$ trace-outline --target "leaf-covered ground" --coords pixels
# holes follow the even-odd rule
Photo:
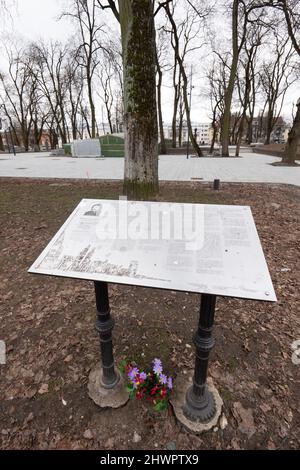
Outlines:
[[[202,183],[180,184],[162,184],[160,200],[251,205],[279,301],[275,304],[221,298],[218,302],[215,328],[216,346],[212,353],[209,372],[224,401],[222,426],[198,437],[189,434],[177,424],[171,409],[166,419],[155,418],[138,403],[132,402],[118,410],[98,409],[88,397],[87,382],[90,370],[98,361],[98,338],[94,328],[95,314],[93,283],[27,275],[28,268],[82,198],[117,198],[121,192],[121,185],[115,182],[49,181],[1,179],[0,185],[0,337],[7,345],[7,366],[0,366],[0,449],[256,449],[299,448],[300,434],[300,365],[293,364],[291,358],[291,344],[300,338],[299,290],[300,188],[272,185],[225,184],[219,193],[212,191],[210,186]],[[116,361],[127,358],[147,366],[154,357],[161,356],[168,372],[175,377],[194,367],[192,335],[196,327],[200,299],[198,295],[121,286],[110,286],[112,312],[116,320],[114,339]]]

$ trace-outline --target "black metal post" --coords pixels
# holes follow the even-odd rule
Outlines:
[[[95,288],[97,312],[96,330],[98,331],[100,338],[100,346],[102,362],[102,384],[104,388],[111,389],[115,387],[120,379],[120,375],[115,371],[114,363],[112,337],[112,332],[114,325],[114,321],[110,313],[108,290],[108,286],[106,282],[95,281]]]
[[[216,405],[213,395],[208,389],[206,384],[209,355],[214,345],[214,340],[212,336],[216,301],[216,296],[204,294],[201,299],[200,316],[198,330],[194,337],[194,341],[196,348],[196,359],[193,384],[188,390],[186,396],[186,402],[183,408],[185,416],[192,421],[196,421],[204,423],[210,420],[214,415],[216,411]]]
[[[217,191],[220,190],[220,181],[219,179],[215,179],[214,181],[214,185],[213,189]]]

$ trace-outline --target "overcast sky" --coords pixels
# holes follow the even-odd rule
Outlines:
[[[1,28],[5,30],[7,34],[20,36],[32,40],[41,38],[46,39],[58,39],[64,41],[74,32],[73,27],[68,20],[64,19],[58,20],[59,14],[62,10],[66,0],[15,0],[17,4],[17,8],[10,8],[12,20],[6,19],[4,26],[2,21]],[[201,77],[198,71],[198,76],[194,78],[195,87],[193,92],[192,121],[204,122],[209,121],[209,105],[201,96],[197,84]],[[172,115],[172,100],[173,92],[169,82],[165,82],[163,99],[164,105],[163,109],[165,122],[170,122]],[[292,103],[297,100],[299,84],[295,84],[287,94],[283,111],[286,118],[290,120],[291,116]],[[107,11],[106,15],[108,23],[116,22]],[[199,56],[196,60],[199,61]],[[13,2],[14,0],[7,0]]]
[[[27,37],[27,38],[34,39],[41,37],[47,39],[49,38],[65,40],[67,36],[72,33],[72,28],[66,20],[62,20],[58,21],[58,16],[63,4],[62,0],[17,0],[17,6],[16,13],[13,17],[13,27],[16,32]],[[12,25],[8,20],[6,23],[7,28]]]

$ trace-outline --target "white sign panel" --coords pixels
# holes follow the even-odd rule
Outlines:
[[[187,204],[91,200],[84,199],[79,205],[30,269],[31,273],[158,288],[268,301],[276,301],[276,297],[250,208],[243,206],[232,206]]]

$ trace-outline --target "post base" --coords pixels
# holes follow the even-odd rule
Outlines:
[[[203,432],[208,431],[217,426],[222,410],[223,402],[217,390],[214,386],[212,380],[208,377],[207,384],[207,392],[203,403],[203,407],[196,409],[186,402],[186,399],[189,394],[189,390],[192,384],[193,371],[187,376],[177,377],[176,382],[176,388],[170,400],[173,407],[176,418],[183,426],[186,430],[194,434],[200,434]]]
[[[93,400],[95,404],[102,408],[119,408],[123,406],[127,403],[129,399],[129,395],[125,387],[125,383],[123,378],[121,374],[117,371],[116,372],[120,378],[116,384],[113,388],[108,388],[103,385],[102,376],[102,372],[101,365],[99,364],[90,372],[88,386],[89,397]]]
[[[185,416],[191,421],[203,423],[209,422],[214,416],[216,412],[216,406],[215,399],[214,395],[208,387],[206,386],[204,394],[202,398],[201,402],[196,401],[193,396],[193,386],[191,385],[186,394],[186,401],[183,407],[183,411]]]

